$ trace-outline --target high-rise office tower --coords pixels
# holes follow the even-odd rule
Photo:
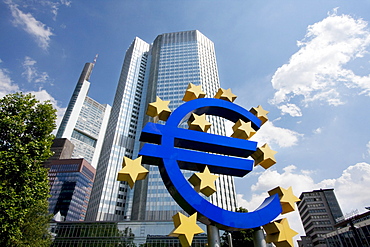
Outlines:
[[[125,211],[127,208],[128,190],[129,188],[125,182],[117,182],[117,175],[122,166],[123,157],[127,157],[132,158],[137,131],[137,127],[141,125],[143,121],[144,98],[146,94],[146,87],[144,87],[144,78],[146,77],[147,65],[147,59],[150,45],[138,38],[136,38],[128,49],[126,53],[113,104],[103,145],[97,168],[97,171],[92,193],[90,200],[86,217],[86,221],[98,221],[121,220],[125,219]]]
[[[337,219],[343,216],[341,209],[334,193],[334,189],[321,189],[308,192],[303,192],[300,196],[301,201],[297,203],[298,208],[304,228],[306,235],[305,239],[300,244],[300,246],[315,246],[322,247],[326,246],[325,239],[325,234],[330,232],[334,230],[334,226],[336,223],[336,219]]]
[[[160,177],[157,166],[148,166],[149,172],[148,178],[135,184],[134,190],[131,191],[125,182],[116,182],[117,174],[122,167],[123,157],[136,158],[140,147],[139,137],[143,125],[152,119],[145,114],[147,104],[155,101],[157,96],[163,100],[170,101],[169,107],[173,110],[183,103],[182,99],[189,83],[200,85],[208,97],[213,97],[220,88],[214,46],[213,42],[198,31],[187,31],[159,35],[151,45],[136,37],[126,53],[114,101],[106,135],[97,169],[97,174],[87,214],[87,220],[122,220],[128,218],[135,220],[171,220],[171,217],[181,209],[167,191]],[[217,191],[210,199],[212,203],[229,210],[235,209],[235,192],[233,178],[221,175],[216,184]],[[224,135],[225,131],[223,118],[209,117],[212,127],[209,132]],[[185,171],[183,175],[188,176],[192,174]]]
[[[91,164],[95,168],[96,168],[100,153],[110,113],[111,107],[108,105],[103,105],[99,103],[87,96],[90,85],[89,79],[95,63],[86,63],[78,81],[72,96],[57,133],[56,138],[68,138],[75,146],[72,156],[74,158],[83,158]]]

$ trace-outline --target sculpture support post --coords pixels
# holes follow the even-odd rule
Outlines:
[[[232,236],[230,232],[228,232],[227,236],[229,244],[229,247],[233,247]]]
[[[219,231],[217,227],[212,225],[207,225],[207,232],[208,246],[211,247],[220,247],[220,240]]]
[[[266,247],[266,243],[264,233],[262,228],[260,227],[256,228],[255,228],[253,232],[253,242],[255,247]]]

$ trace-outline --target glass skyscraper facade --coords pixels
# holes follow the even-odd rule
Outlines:
[[[83,158],[91,164],[95,168],[96,168],[100,153],[111,109],[109,105],[99,103],[87,96],[90,85],[89,79],[95,63],[86,63],[84,68],[78,81],[70,101],[56,136],[58,138],[67,138],[75,145],[72,156],[74,158]]]
[[[166,190],[156,166],[146,166],[150,171],[146,180],[136,182],[134,189],[130,190],[126,183],[116,181],[117,173],[122,167],[123,157],[136,158],[140,148],[139,135],[144,124],[153,119],[145,115],[147,104],[155,101],[157,96],[166,101],[170,101],[169,107],[173,110],[183,103],[182,99],[189,83],[200,85],[208,97],[213,97],[220,87],[217,68],[214,43],[197,30],[191,31],[161,34],[157,37],[151,46],[137,37],[127,51],[118,85],[101,157],[97,169],[97,176],[88,210],[88,220],[123,220],[123,219],[159,221],[171,220],[172,216],[182,210]],[[216,184],[217,192],[210,197],[211,203],[229,210],[234,210],[236,204],[234,184],[232,177],[221,175]],[[224,119],[211,116],[207,120],[213,124],[209,132],[221,135],[225,134]],[[193,173],[184,171],[184,176],[189,177]]]
[[[127,51],[125,57],[114,100],[102,149],[97,168],[97,173],[87,213],[87,220],[92,221],[96,221],[123,220],[127,218],[126,212],[128,207],[127,200],[128,202],[129,186],[124,182],[118,182],[116,178],[118,173],[122,167],[122,163],[124,156],[132,158],[135,140],[138,133],[137,128],[142,124],[143,112],[143,97],[146,91],[144,85],[144,81],[147,69],[147,58],[150,47],[151,46],[137,37]]]
[[[91,98],[86,96],[84,101],[77,121],[70,138],[71,141],[75,146],[72,156],[76,158],[82,157],[90,163],[95,167],[96,167],[100,152],[103,141],[104,136],[108,121],[108,117],[110,113],[110,106],[101,104]]]

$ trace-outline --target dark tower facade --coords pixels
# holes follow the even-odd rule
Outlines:
[[[301,201],[297,203],[303,226],[306,234],[304,245],[301,241],[300,246],[315,246],[322,247],[326,246],[325,241],[325,234],[330,232],[334,230],[334,226],[336,223],[336,219],[342,217],[343,215],[339,204],[334,193],[334,189],[321,189],[308,192],[303,192],[300,196]]]

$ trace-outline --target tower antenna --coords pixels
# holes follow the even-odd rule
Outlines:
[[[98,54],[96,54],[95,59],[94,57],[93,63],[95,66],[98,56]]]

